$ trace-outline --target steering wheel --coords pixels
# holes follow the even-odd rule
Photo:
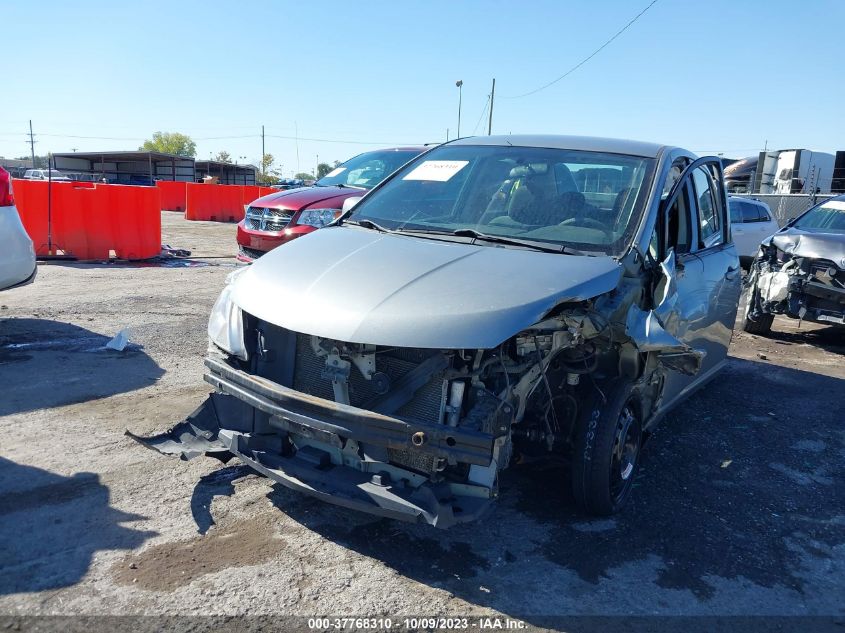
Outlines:
[[[570,218],[560,223],[559,226],[581,226],[602,231],[607,236],[612,239],[613,233],[604,223],[586,216],[582,216],[580,217]]]

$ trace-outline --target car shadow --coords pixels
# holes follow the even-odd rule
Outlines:
[[[814,324],[813,329],[786,331],[777,329],[780,324],[776,322],[765,338],[781,343],[792,344],[802,344],[811,345],[832,353],[845,355],[845,328],[838,326],[819,326]]]
[[[66,477],[0,457],[0,544],[0,595],[56,589],[73,585],[85,577],[96,551],[137,548],[157,533],[124,527],[121,523],[143,520],[147,518],[113,509],[109,504],[110,495],[108,487],[101,483],[97,474],[82,472]]]
[[[211,503],[216,496],[232,496],[235,492],[234,484],[236,480],[254,475],[255,471],[247,465],[238,463],[212,472],[203,476],[193,489],[191,500],[191,512],[199,534],[204,535],[216,524],[211,513]]]
[[[0,319],[0,382],[3,386],[3,396],[0,400],[0,416],[88,401],[139,389],[155,383],[165,372],[138,345],[130,343],[122,352],[105,348],[111,338],[72,324],[50,320],[26,318]]]
[[[538,625],[548,624],[541,615],[585,612],[585,597],[601,596],[601,613],[624,613],[647,606],[651,614],[685,594],[692,604],[717,604],[728,613],[738,604],[755,604],[761,588],[776,589],[771,595],[802,595],[813,573],[830,565],[836,549],[845,544],[845,523],[840,519],[845,502],[844,434],[841,424],[842,380],[813,373],[731,358],[724,372],[672,412],[648,442],[630,505],[612,518],[591,518],[574,509],[567,471],[560,467],[518,466],[508,469],[502,478],[500,499],[490,515],[478,522],[440,531],[426,526],[405,524],[340,509],[276,486],[267,498],[293,519],[330,540],[381,562],[408,578],[436,587],[476,604],[527,619]],[[725,579],[745,588],[728,597],[716,594]],[[789,604],[777,606],[789,613]]]

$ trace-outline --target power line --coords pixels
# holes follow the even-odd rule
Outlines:
[[[266,138],[273,138],[287,140],[331,143],[363,145],[414,145],[415,143],[373,140],[350,140],[319,138],[313,138],[309,137],[266,134]],[[37,136],[44,137],[74,139],[130,141],[144,141],[147,137],[133,137],[99,136],[63,134],[39,132]],[[190,137],[196,141],[243,139],[250,139],[261,138],[261,134],[217,136],[207,137]],[[18,136],[29,137],[29,132],[0,132],[0,136]]]
[[[646,7],[610,38],[588,56],[579,62],[560,76],[552,81],[526,93],[510,96],[503,96],[500,98],[511,99],[516,99],[532,95],[545,89],[557,83],[571,74],[595,56],[611,43],[630,27],[659,0],[652,0]]]
[[[476,132],[483,119],[489,105],[490,101],[490,94],[488,96],[483,109],[475,126],[473,129],[472,135],[475,135]]]
[[[334,143],[343,144],[368,145],[394,145],[398,146],[403,145],[414,145],[417,143],[403,143],[388,141],[372,141],[350,140],[345,140],[303,137],[299,136],[288,136],[267,134],[267,138],[274,138],[279,139],[301,141]]]

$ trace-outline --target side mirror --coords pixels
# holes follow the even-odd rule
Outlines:
[[[353,196],[344,200],[341,211],[342,211],[342,215],[353,209],[362,198],[361,196]]]

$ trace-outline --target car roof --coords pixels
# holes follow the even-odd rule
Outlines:
[[[372,152],[383,151],[411,152],[412,151],[418,152],[422,152],[430,148],[423,146],[401,146],[397,147],[386,148],[379,150],[371,150]],[[369,153],[368,151],[363,153]]]
[[[489,136],[466,137],[450,142],[449,145],[484,145],[534,147],[602,152],[655,158],[669,146],[659,144],[629,140],[598,137],[559,135],[497,135]]]
[[[729,195],[728,198],[730,200],[734,200],[747,202],[765,206],[769,207],[764,201],[754,198],[750,198],[742,196]]]

